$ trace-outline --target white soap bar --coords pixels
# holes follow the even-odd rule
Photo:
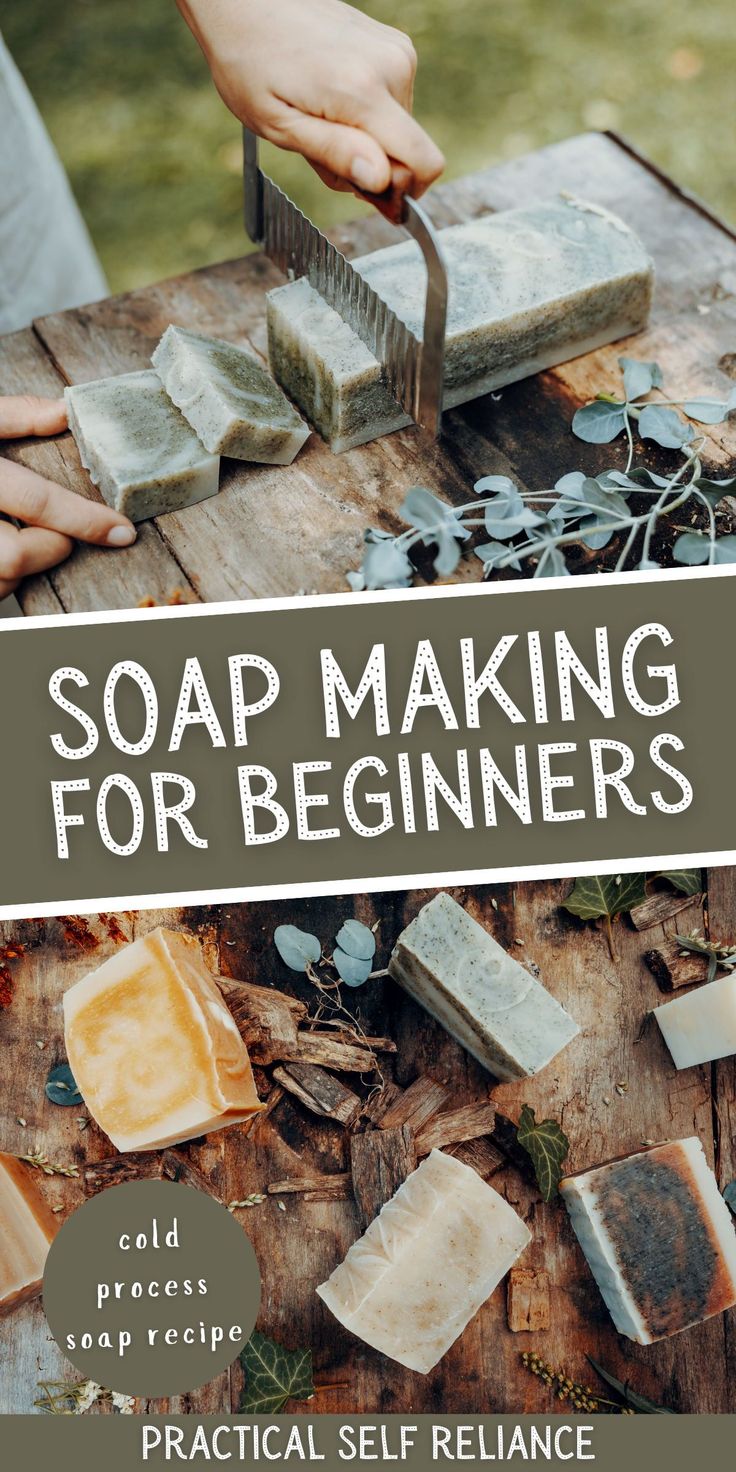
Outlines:
[[[82,463],[107,503],[136,522],[184,508],[216,494],[219,486],[219,457],[208,453],[186,420],[170,400],[154,370],[145,370],[68,387],[65,392],[70,428],[78,447]]]
[[[247,1050],[233,1018],[206,967],[197,940],[190,935],[159,928],[123,948],[67,991],[63,999],[67,1054],[71,1068],[89,1112],[121,1152],[165,1147],[248,1119],[260,1109]]]
[[[581,1246],[618,1331],[638,1343],[647,1344],[672,1335],[736,1305],[736,1233],[730,1211],[707,1164],[700,1140],[692,1137],[633,1154],[563,1180],[559,1187]]]
[[[698,987],[684,995],[665,1003],[654,1009],[654,1013],[676,1067],[682,1069],[736,1054],[736,973]]]
[[[542,1069],[579,1031],[578,1025],[534,977],[512,957],[449,895],[441,891],[420,912],[399,937],[388,964],[391,975],[475,1057],[500,1080],[527,1078]]]
[[[233,344],[171,325],[167,328],[152,357],[152,363],[169,396],[182,413],[208,451],[242,460],[279,465],[290,465],[311,431],[266,370],[252,354]]]
[[[502,1196],[484,1182],[471,1167],[435,1149],[404,1182],[317,1293],[345,1327],[386,1356],[419,1373],[428,1374],[448,1350],[532,1239],[526,1225]]]
[[[488,216],[442,230],[441,241],[448,267],[449,293],[445,365],[445,409],[457,405],[640,330],[648,320],[654,269],[642,244],[623,222],[602,208],[568,198],[553,198],[532,206]],[[378,362],[346,323],[303,278],[268,293],[269,357],[273,374],[337,453],[410,423],[386,389]],[[409,240],[357,259],[352,264],[417,336],[422,337],[426,272],[417,245]]]

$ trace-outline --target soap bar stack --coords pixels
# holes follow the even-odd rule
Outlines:
[[[618,1331],[638,1343],[647,1344],[672,1335],[736,1305],[736,1233],[730,1211],[707,1164],[700,1140],[693,1137],[653,1147],[564,1179],[559,1187],[581,1246]]]
[[[620,219],[601,207],[569,198],[555,198],[441,230],[440,235],[448,272],[449,292],[445,355],[444,407],[448,409],[642,329],[648,319],[653,283],[653,265],[638,238]],[[274,376],[337,453],[407,425],[410,421],[388,392],[379,362],[346,323],[303,278],[271,291],[268,296],[269,359]],[[409,240],[352,261],[356,270],[420,339],[423,329],[426,271],[416,243]]]
[[[526,1225],[501,1195],[483,1181],[471,1167],[436,1149],[403,1183],[317,1293],[340,1322],[369,1345],[408,1368],[426,1374],[439,1362],[532,1239]]]
[[[136,522],[186,507],[218,493],[220,455],[261,463],[289,465],[307,438],[310,430],[254,355],[235,345],[172,326],[168,327],[152,358],[155,371],[145,370],[72,386],[64,390],[70,425],[83,464],[107,503]]]
[[[389,962],[390,975],[455,1037],[475,1058],[500,1080],[527,1078],[542,1069],[579,1031],[578,1025],[536,979],[510,955],[449,895],[440,891],[399,936]]]
[[[125,947],[64,994],[65,1039],[70,1066],[89,1111],[120,1152],[154,1149],[177,1143],[248,1119],[263,1107],[257,1097],[248,1053],[234,1020],[204,964],[199,946],[194,937],[160,928]]]
[[[55,1218],[43,1200],[28,1168],[14,1156],[0,1152],[0,1316],[41,1293],[46,1257],[58,1225]]]

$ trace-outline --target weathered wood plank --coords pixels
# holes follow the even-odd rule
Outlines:
[[[419,481],[457,505],[467,500],[473,480],[490,472],[511,474],[523,484],[542,490],[579,462],[594,470],[621,463],[622,447],[581,447],[570,435],[570,419],[576,405],[603,386],[619,387],[618,357],[621,351],[660,359],[672,391],[716,391],[734,382],[733,319],[736,296],[736,242],[731,234],[617,140],[596,133],[574,138],[432,190],[431,213],[443,224],[526,203],[564,188],[617,211],[640,233],[656,261],[657,284],[651,329],[634,341],[605,349],[447,415],[443,440],[434,446],[414,428],[335,458],[315,435],[291,467],[280,469],[225,463],[220,496],[143,528],[137,546],[103,563],[104,552],[79,552],[50,581],[66,609],[131,606],[147,596],[165,603],[180,586],[184,597],[217,600],[345,590],[344,571],[358,564],[363,530],[369,524],[396,531],[399,508],[408,488]],[[274,267],[258,254],[81,309],[44,318],[34,326],[59,377],[74,382],[145,365],[160,334],[170,320],[249,343],[262,355],[265,351],[264,291],[280,279]],[[91,492],[68,439],[61,437],[55,450],[28,444],[21,449],[25,463],[57,465],[79,489]],[[370,218],[334,232],[342,249],[353,255],[396,237],[384,220]],[[720,475],[736,461],[736,425],[706,427],[705,462]],[[587,573],[616,559],[616,538],[598,557],[581,551],[575,569]],[[471,552],[461,563],[454,580],[478,580],[480,567]],[[38,610],[40,593],[31,585],[20,591],[26,611]],[[4,380],[17,391],[24,384],[21,358]],[[668,459],[649,446],[646,459],[657,469]],[[657,546],[667,560],[667,536]]]
[[[713,1120],[715,1139],[715,1168],[721,1191],[736,1178],[736,1055],[718,1061],[712,1065],[713,1083]],[[707,909],[710,936],[723,941],[736,940],[736,868],[722,867],[708,871]],[[724,1410],[736,1412],[736,1376],[733,1371],[736,1360],[736,1311],[732,1310],[723,1317],[724,1350],[728,1372],[724,1388]]]

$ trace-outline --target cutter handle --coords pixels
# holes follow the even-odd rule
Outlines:
[[[411,195],[414,182],[412,171],[406,166],[394,160],[390,160],[392,173],[390,185],[382,193],[376,194],[358,190],[354,191],[357,197],[372,205],[392,223],[397,226],[405,223],[407,209],[406,197]]]

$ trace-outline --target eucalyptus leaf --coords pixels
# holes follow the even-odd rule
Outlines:
[[[336,947],[333,953],[333,962],[340,977],[349,987],[357,987],[363,985],[370,975],[372,968],[372,961],[368,959],[361,959],[346,953],[340,947]]]
[[[680,893],[693,896],[702,893],[702,874],[700,869],[677,869],[660,871],[658,876],[666,880]]]
[[[501,542],[495,541],[479,545],[474,550],[476,556],[482,560],[486,569],[492,569],[501,565],[512,567],[517,571],[521,571],[521,562],[511,554],[513,550]]]
[[[723,1192],[723,1197],[732,1213],[736,1216],[736,1180],[729,1183],[725,1188]]]
[[[375,954],[376,948],[376,939],[372,930],[355,919],[348,919],[342,926],[336,937],[338,946],[348,955],[361,960],[371,960]]]
[[[588,1355],[587,1358],[592,1367],[608,1386],[621,1396],[625,1403],[641,1413],[658,1414],[675,1414],[667,1408],[661,1407],[632,1389],[630,1385],[621,1381]]]
[[[239,1357],[245,1373],[245,1385],[239,1409],[240,1414],[273,1415],[281,1411],[289,1399],[302,1401],[310,1399],[314,1393],[311,1350],[288,1351],[255,1330]]]
[[[589,443],[610,443],[621,433],[625,426],[625,404],[596,400],[577,410],[572,421],[572,432],[582,440]]]
[[[680,448],[694,438],[692,426],[681,418],[673,409],[654,404],[648,404],[642,409],[638,423],[638,431],[641,438],[652,440],[664,448]]]
[[[63,1107],[80,1106],[84,1104],[84,1100],[69,1066],[65,1063],[52,1068],[48,1074],[45,1085],[45,1092],[50,1102]]]
[[[710,540],[700,533],[684,533],[678,537],[674,544],[672,554],[675,561],[693,567],[707,562],[710,554]]]
[[[619,876],[586,876],[576,879],[572,890],[563,903],[563,909],[583,920],[591,920],[605,917],[611,919],[643,902],[646,897],[646,875],[642,873],[632,873]]]
[[[714,563],[718,565],[736,562],[736,536],[728,535],[717,539],[714,546],[713,559]]]
[[[321,959],[322,949],[320,942],[316,937],[292,925],[288,924],[276,927],[273,938],[280,957],[289,968],[298,972],[306,972],[310,963],[315,964]]]
[[[522,1107],[517,1134],[517,1142],[530,1155],[542,1197],[545,1202],[550,1202],[557,1193],[562,1174],[562,1165],[569,1151],[569,1141],[557,1122],[549,1119],[537,1123],[534,1110],[525,1103]]]
[[[542,524],[545,518],[526,506],[521,495],[512,482],[500,477],[488,477],[489,480],[497,479],[506,482],[495,490],[492,501],[485,507],[484,518],[486,529],[491,537],[500,540],[509,540],[521,530],[528,530]]]
[[[539,552],[539,561],[534,572],[534,577],[542,578],[560,576],[569,576],[570,574],[562,551],[550,543],[542,543]]]
[[[635,360],[624,356],[618,359],[619,365],[623,371],[625,393],[628,401],[642,397],[648,393],[654,387],[661,387],[663,380],[662,371],[658,363]]]
[[[361,590],[372,591],[382,589],[404,588],[410,586],[414,570],[406,552],[392,539],[369,543],[365,552],[361,571],[362,581]]]
[[[727,401],[704,398],[685,401],[683,405],[684,412],[692,419],[699,423],[711,425],[721,423],[727,418],[729,411]]]

